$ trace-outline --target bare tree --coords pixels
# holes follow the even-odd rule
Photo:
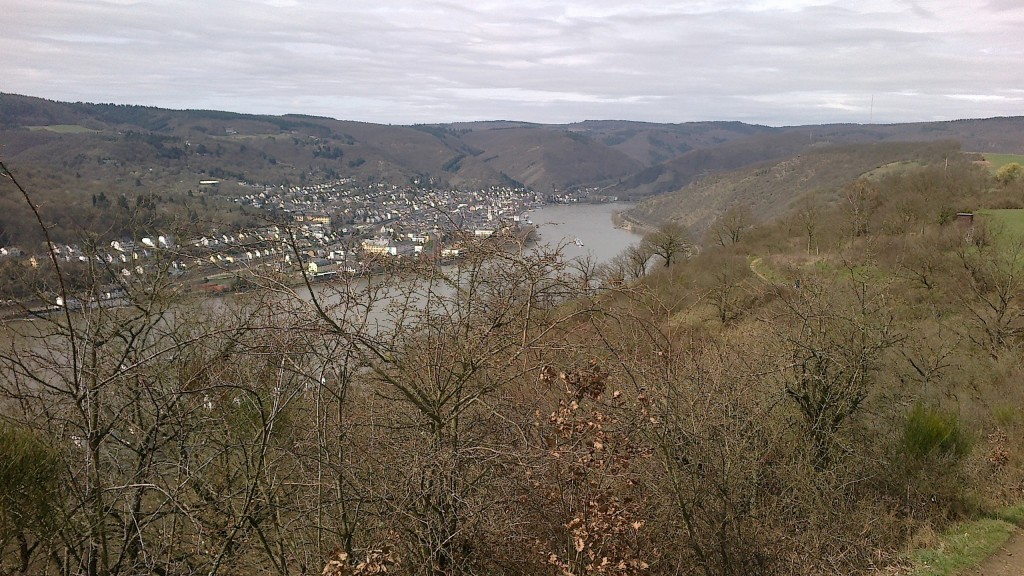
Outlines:
[[[396,522],[395,528],[416,537],[404,550],[424,574],[462,573],[481,560],[472,542],[494,504],[480,490],[498,479],[509,463],[502,458],[508,438],[487,424],[496,395],[528,372],[539,369],[529,358],[554,328],[580,313],[574,306],[562,306],[579,293],[577,279],[555,253],[497,250],[480,245],[451,270],[434,269],[408,288],[426,302],[415,310],[397,309],[403,320],[378,349],[369,351],[379,394],[392,407],[403,407],[396,425],[417,435],[395,437],[398,458],[407,464],[387,473],[406,496],[404,500],[384,502],[386,514]]]
[[[624,254],[626,261],[628,273],[632,279],[638,279],[642,277],[646,274],[648,265],[653,255],[647,244],[640,242],[627,248]]]
[[[870,219],[881,203],[879,188],[872,182],[861,177],[843,188],[844,207],[848,217],[852,236],[857,237],[868,234]]]
[[[738,317],[743,311],[743,303],[745,299],[749,300],[750,286],[746,285],[746,281],[753,274],[744,256],[734,256],[724,255],[709,262],[709,267],[714,269],[713,273],[709,271],[708,277],[712,280],[705,293],[708,299],[715,308],[719,321],[724,324]]]
[[[693,247],[689,233],[682,225],[672,222],[661,225],[657,230],[646,235],[643,242],[649,252],[660,257],[666,267],[670,267],[672,263],[680,258],[686,258],[692,251]]]
[[[626,282],[642,278],[647,272],[647,267],[653,255],[648,245],[643,241],[629,246],[606,263],[600,266],[600,274],[609,285],[617,286]]]
[[[956,250],[957,258],[961,265],[957,294],[970,321],[977,330],[967,333],[972,340],[994,357],[1017,344],[1017,337],[1024,332],[1024,307],[1021,302],[1024,292],[1024,283],[1020,273],[1021,264],[1024,259],[1024,242],[1016,241],[979,244],[978,242],[969,243],[965,240]]]
[[[806,195],[800,202],[796,217],[797,223],[802,229],[807,239],[807,253],[810,254],[815,243],[816,238],[816,234],[821,216],[821,209],[814,195]]]
[[[84,270],[76,283],[60,281],[54,293],[39,293],[40,301],[57,303],[40,312],[37,322],[12,322],[5,327],[9,340],[0,352],[0,400],[6,420],[45,445],[52,445],[61,469],[52,529],[29,547],[36,553],[21,562],[32,570],[103,576],[144,572],[216,574],[237,561],[251,536],[265,533],[271,510],[283,487],[277,470],[289,454],[277,449],[282,438],[282,420],[296,397],[303,358],[288,341],[289,331],[274,332],[268,302],[255,297],[230,303],[192,299],[170,275],[177,254],[158,250],[146,264],[125,273],[96,253],[88,253]],[[54,256],[50,260],[58,280],[65,276],[62,263]],[[273,332],[284,340],[267,337]]]
[[[779,290],[780,311],[774,317],[765,319],[783,346],[783,353],[789,357],[788,376],[783,383],[786,395],[794,402],[801,416],[804,430],[811,442],[815,465],[823,468],[831,464],[835,447],[841,444],[840,432],[851,418],[859,414],[875,387],[875,376],[880,370],[883,353],[902,339],[887,301],[885,290],[857,277],[855,269],[850,267],[851,283],[822,286],[815,283],[805,283],[800,290]]]
[[[717,218],[709,230],[709,234],[718,245],[725,246],[739,243],[747,230],[753,225],[753,217],[748,207],[744,205],[733,205]]]

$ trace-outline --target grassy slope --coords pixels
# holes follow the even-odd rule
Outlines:
[[[851,240],[842,209],[821,216],[818,231],[823,254],[808,250],[799,228],[767,224],[763,233],[727,249],[746,258],[752,278],[736,280],[743,290],[755,295],[764,283],[793,285],[792,277],[802,278],[808,286],[813,278],[824,279],[866,274],[868,285],[894,290],[890,308],[915,320],[899,329],[909,337],[907,350],[917,355],[922,349],[932,353],[931,333],[951,351],[965,342],[970,343],[954,363],[943,367],[945,384],[959,396],[956,400],[928,398],[930,402],[945,402],[951,412],[959,412],[980,440],[971,458],[982,459],[992,440],[986,435],[997,426],[1005,428],[1011,443],[1018,442],[1020,430],[1014,420],[999,417],[1007,405],[1020,406],[1015,393],[1017,378],[1009,368],[1016,356],[1008,353],[997,361],[970,353],[978,326],[962,307],[975,304],[956,282],[959,261],[949,246],[939,243],[944,237],[926,228],[934,227],[940,203],[960,209],[1000,205],[1020,193],[1009,185],[1001,192],[984,170],[965,161],[950,165],[946,175],[941,156],[928,167],[916,160],[884,163],[875,175],[883,195],[870,227],[877,238]],[[1016,506],[979,518],[977,509],[964,508],[935,522],[936,531],[950,518],[974,518],[944,529],[937,546],[908,555],[915,568],[914,576],[954,575],[982,562],[1011,536],[1024,518],[1024,506]],[[725,256],[713,257],[715,246],[702,253],[691,267],[676,275],[677,281],[696,284],[692,301],[673,295],[672,301],[681,301],[675,324],[681,330],[692,330],[714,322],[709,301],[714,290],[699,285],[707,270],[725,277]],[[979,477],[965,476],[956,480],[965,491],[978,490],[986,509],[1019,498],[1014,488],[1018,483],[983,463]],[[1024,239],[1024,210],[975,209],[980,222],[999,222],[1001,235]],[[891,216],[898,210],[913,208],[919,221],[901,228]],[[749,302],[737,302],[738,318],[749,313],[758,298],[752,296]],[[934,287],[925,290],[916,273],[942,275],[931,278]],[[934,486],[936,478],[930,473],[921,476],[922,486]],[[937,304],[936,325],[923,303]],[[749,171],[740,171],[734,182],[756,176]],[[955,238],[956,227],[948,224],[943,230]],[[926,497],[913,504],[927,508]],[[922,393],[913,387],[902,390],[910,394]],[[966,381],[974,389],[968,395]],[[930,175],[928,179],[918,177],[918,173]]]
[[[1009,154],[987,153],[984,156],[985,161],[989,163],[991,171],[994,173],[1007,164],[1014,162],[1024,165],[1024,155],[1016,154]]]
[[[865,178],[876,179],[882,178],[886,176],[902,172],[912,168],[921,167],[920,163],[913,161],[898,161],[883,165],[876,169],[868,172],[863,175]]]
[[[97,130],[91,129],[81,125],[55,124],[57,125],[35,126],[28,126],[28,130],[44,130],[57,133],[72,134],[97,132]]]
[[[1017,239],[1024,239],[1024,210],[1020,209],[987,209],[977,211],[977,214],[985,220],[989,220],[996,224],[1004,232]]]

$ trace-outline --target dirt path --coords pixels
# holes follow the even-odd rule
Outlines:
[[[964,576],[1019,576],[1024,575],[1024,531],[1018,529],[1005,544],[977,568],[964,572]]]
[[[758,257],[751,260],[749,266],[751,271],[759,278],[766,283],[769,282],[768,278],[759,271],[758,268],[762,261],[762,257]]]

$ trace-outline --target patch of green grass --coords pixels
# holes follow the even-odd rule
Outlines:
[[[983,154],[984,159],[990,164],[990,171],[994,174],[1001,168],[1007,164],[1014,162],[1024,165],[1024,155],[1014,154],[987,154]]]
[[[1016,505],[1007,507],[1000,510],[993,515],[997,519],[1014,524],[1020,527],[1024,527],[1024,502]]]
[[[836,267],[833,262],[823,258],[813,262],[813,267],[816,271],[826,273],[830,273],[835,271]]]
[[[748,263],[751,270],[754,274],[763,280],[770,283],[785,283],[788,281],[772,267],[763,261],[762,257],[748,257]]]
[[[80,125],[49,125],[47,126],[28,126],[29,130],[38,131],[47,131],[66,134],[75,134],[99,132],[96,130],[90,129]]]
[[[995,408],[993,412],[995,420],[1001,427],[1006,428],[1014,425],[1020,419],[1020,413],[1017,407],[1012,405],[1003,405]]]
[[[847,275],[856,282],[871,283],[880,281],[891,277],[890,273],[884,271],[875,264],[860,264],[843,271]]]
[[[1024,209],[987,209],[978,211],[976,214],[992,221],[1005,233],[1016,239],[1024,239]]]
[[[960,573],[964,570],[978,565],[995,552],[1009,539],[1014,530],[1013,524],[999,519],[988,518],[955,525],[941,536],[939,544],[934,548],[923,549],[912,552],[910,558],[916,567],[908,576],[952,576]]]

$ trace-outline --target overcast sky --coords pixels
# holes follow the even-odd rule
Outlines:
[[[734,120],[773,125],[837,122],[900,122],[1024,115],[1024,0],[220,0],[0,0],[0,91],[71,101],[107,102],[273,114],[302,113],[373,122],[399,124],[497,119],[560,123],[591,119],[624,119],[663,122]]]

